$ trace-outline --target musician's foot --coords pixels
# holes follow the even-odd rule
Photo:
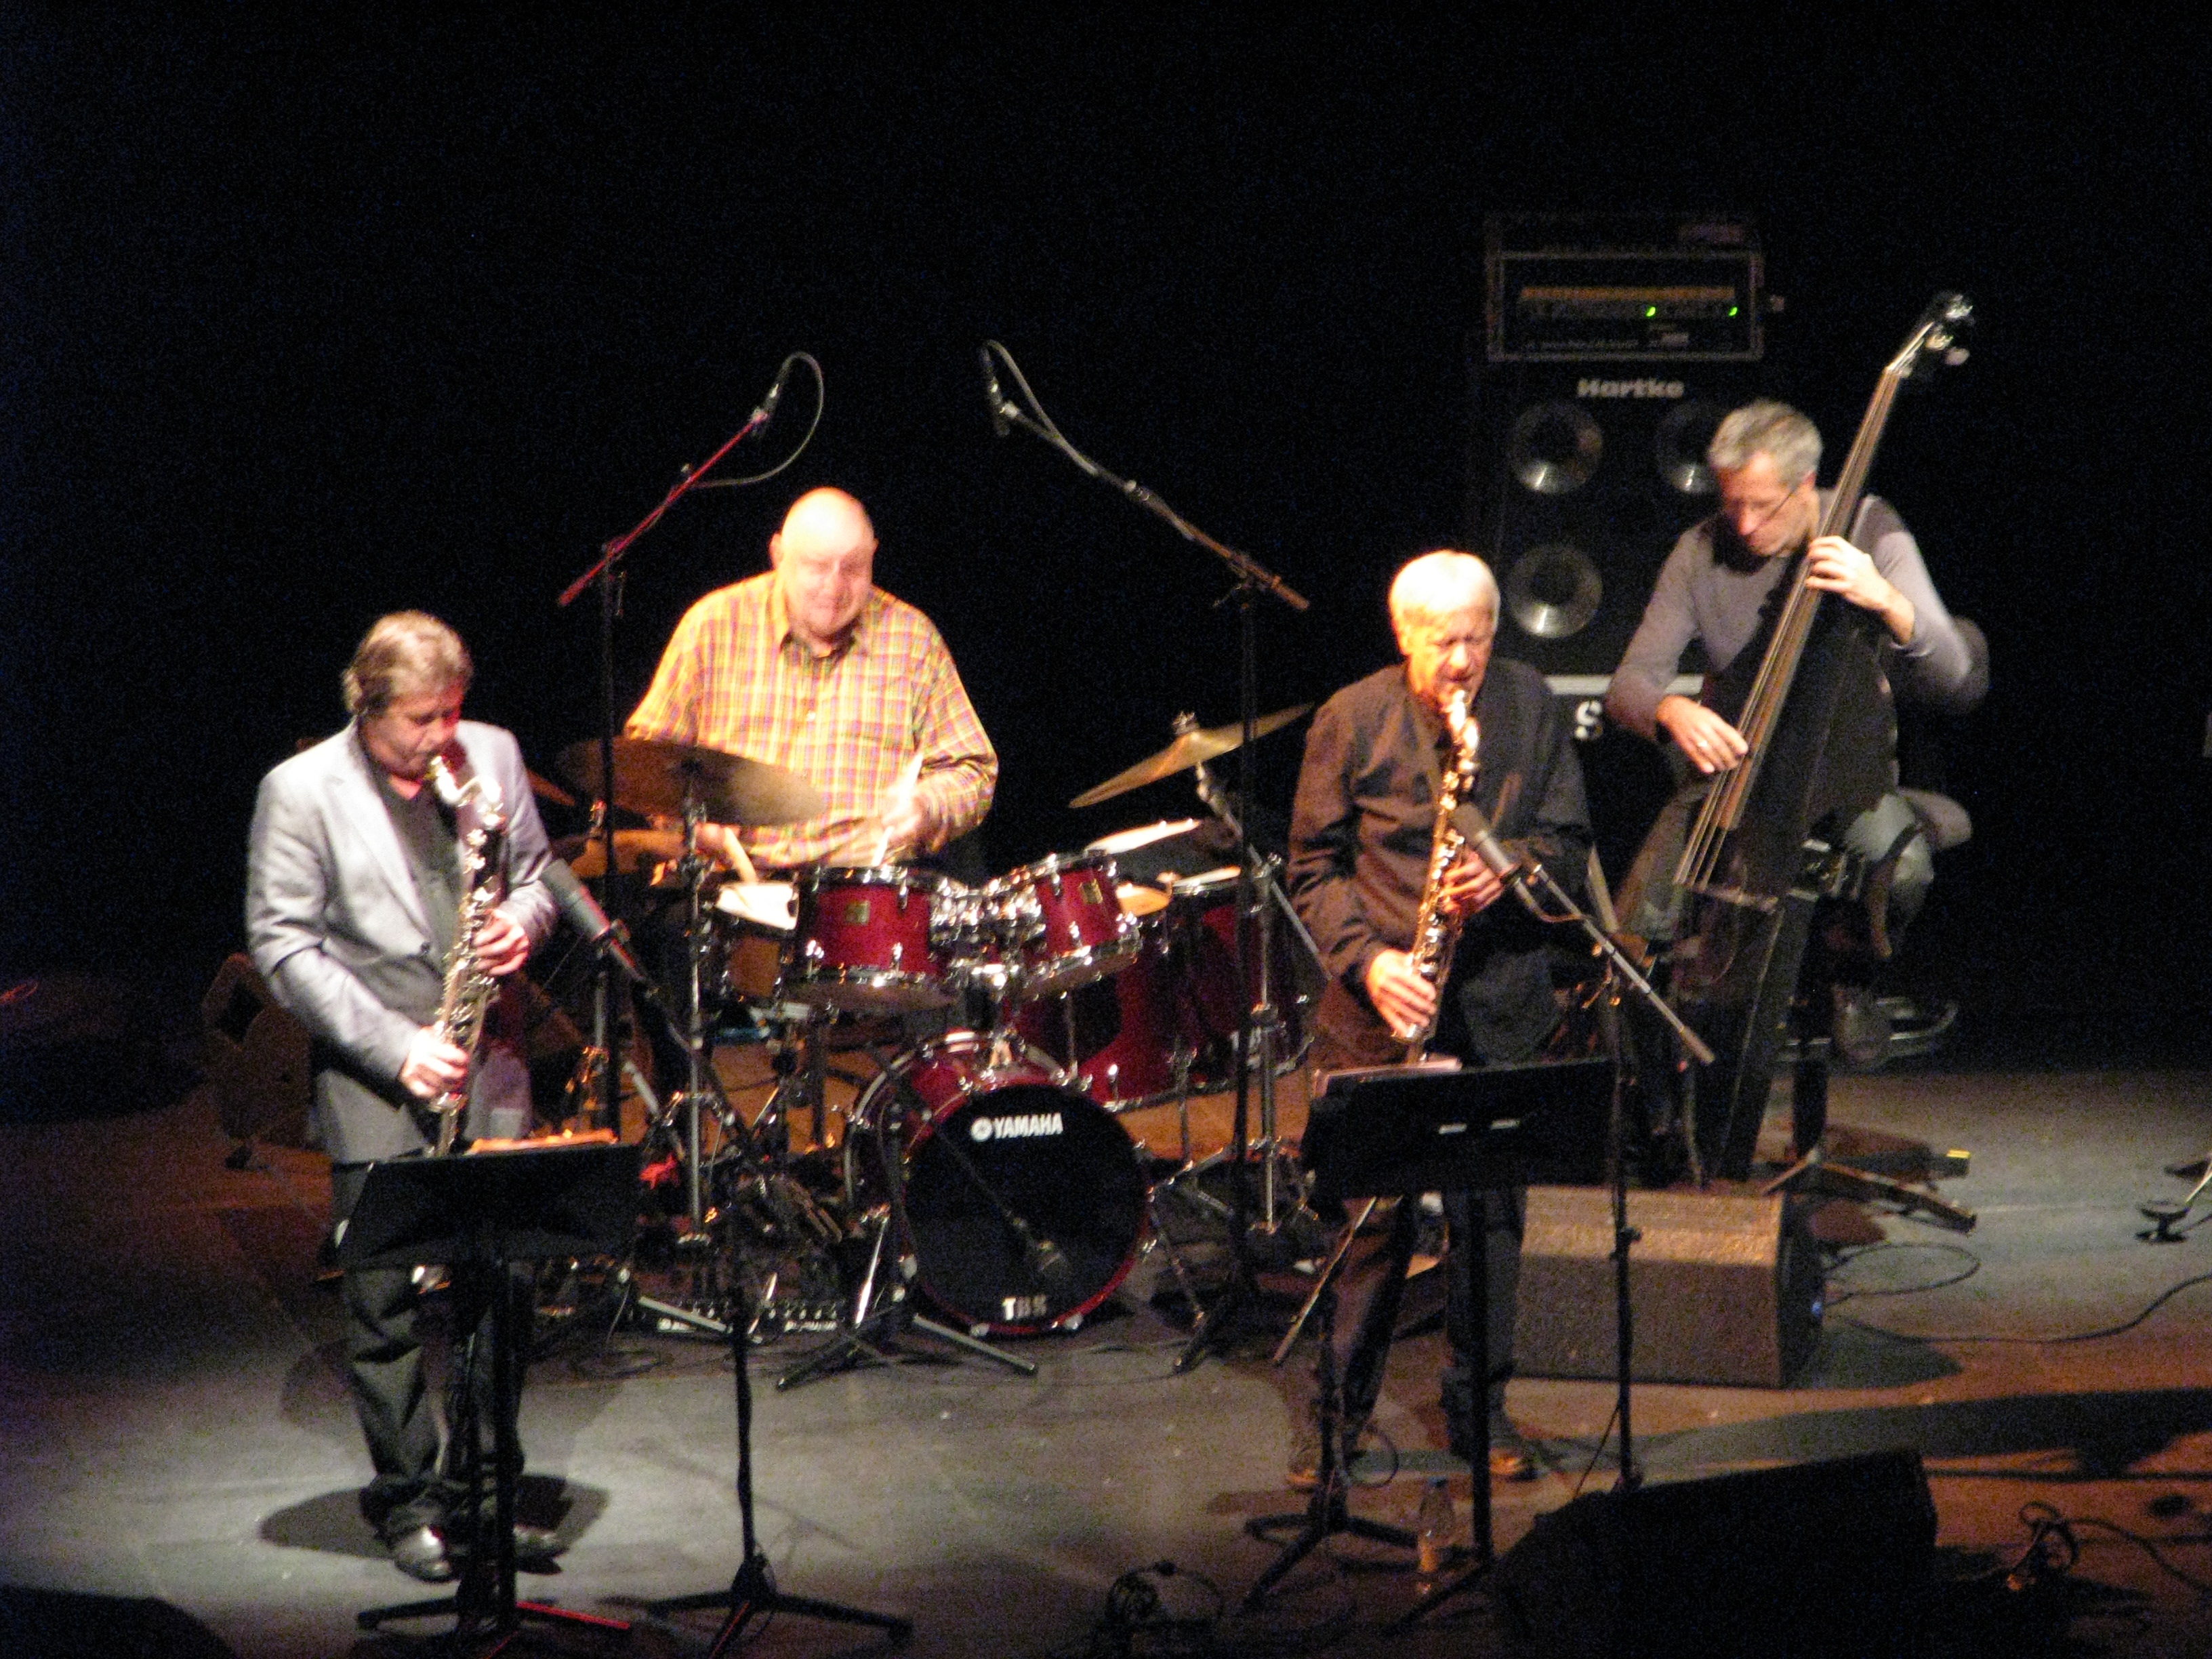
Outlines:
[[[431,1525],[417,1525],[396,1530],[386,1540],[393,1565],[403,1573],[422,1583],[437,1583],[450,1582],[456,1575],[441,1534]]]
[[[1286,1484],[1294,1491],[1311,1491],[1318,1485],[1322,1442],[1318,1419],[1310,1421],[1292,1450],[1285,1473]],[[1367,1430],[1366,1419],[1358,1417],[1340,1425],[1340,1451],[1338,1468],[1348,1472]]]
[[[1520,1432],[1501,1408],[1492,1412],[1489,1419],[1487,1464],[1492,1482],[1532,1482],[1538,1475],[1536,1449]],[[1455,1455],[1472,1463],[1475,1449],[1455,1440],[1450,1448]]]

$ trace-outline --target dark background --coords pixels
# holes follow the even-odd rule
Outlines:
[[[1481,215],[1504,210],[1717,209],[1755,217],[1780,295],[1766,384],[1819,418],[1839,456],[1884,362],[1933,290],[1965,289],[1983,319],[1972,362],[1899,410],[1874,477],[1917,530],[1940,588],[1992,639],[1996,686],[1951,764],[1978,835],[1947,861],[1905,976],[1965,1000],[1972,1040],[1997,1048],[2202,1057],[2207,710],[2202,418],[2206,40],[2128,24],[2030,24],[1921,7],[1881,34],[1575,25],[1559,9],[1441,26],[1119,12],[1041,22],[977,10],[890,27],[822,9],[803,25],[732,9],[559,26],[526,12],[453,23],[12,9],[0,25],[1,768],[9,833],[0,966],[161,971],[199,984],[238,939],[245,828],[259,774],[341,720],[337,674],[376,614],[420,605],[459,626],[481,665],[471,713],[514,727],[540,770],[593,720],[595,612],[554,607],[566,582],[740,423],[787,350],[811,350],[828,371],[828,411],[811,449],[772,485],[692,495],[633,555],[617,672],[625,713],[686,604],[763,562],[765,538],[799,489],[834,480],[866,501],[880,528],[879,580],[938,619],[1003,760],[988,851],[997,868],[1194,805],[1182,780],[1081,814],[1066,799],[1165,743],[1176,712],[1234,717],[1236,630],[1218,566],[1025,437],[992,438],[975,349],[1004,339],[1071,439],[1315,598],[1310,614],[1261,613],[1262,708],[1320,697],[1390,656],[1382,593],[1404,556],[1465,534],[1471,332],[1480,326]],[[1297,739],[1271,740],[1261,781],[1285,805]],[[803,429],[797,392],[755,464]]]

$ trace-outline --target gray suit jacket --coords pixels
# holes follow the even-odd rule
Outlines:
[[[313,1137],[339,1164],[360,1163],[422,1150],[432,1119],[398,1081],[414,1032],[434,1020],[442,995],[444,965],[404,851],[352,725],[271,770],[261,783],[251,832],[246,918],[250,952],[278,1001],[304,1023],[315,1041]],[[552,930],[558,908],[540,878],[550,853],[518,744],[507,731],[464,720],[457,734],[474,772],[495,784],[509,821],[504,851],[508,895],[499,908],[538,943]]]

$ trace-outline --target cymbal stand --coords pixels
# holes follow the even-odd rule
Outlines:
[[[1270,910],[1286,918],[1295,934],[1318,961],[1318,951],[1280,884],[1279,860],[1265,857],[1251,859],[1252,927],[1256,940],[1257,975],[1248,1018],[1254,1038],[1249,1065],[1255,1073],[1259,1095],[1260,1133],[1249,1152],[1259,1154],[1261,1183],[1260,1230],[1271,1237],[1303,1200],[1304,1180],[1279,1133],[1277,1103],[1282,1019],[1273,1000],[1274,933]],[[1203,804],[1249,848],[1238,817],[1205,763],[1194,767],[1195,788]],[[1226,1152],[1189,1165],[1186,1087],[1183,1139],[1187,1168],[1170,1180],[1217,1166],[1226,1159]],[[1178,734],[1195,729],[1194,716],[1182,715],[1176,721]],[[1297,1195],[1285,1205],[1285,1194]]]
[[[621,914],[617,900],[618,861],[613,818],[616,739],[617,725],[615,678],[615,622],[620,609],[623,562],[630,547],[655,526],[684,494],[706,483],[712,470],[742,441],[765,428],[773,416],[792,365],[802,360],[815,370],[819,423],[820,366],[806,353],[793,353],[785,359],[769,391],[741,427],[699,467],[684,466],[664,499],[629,531],[602,544],[599,558],[560,592],[556,608],[566,610],[587,591],[596,589],[599,597],[598,661],[599,743],[601,793],[594,829],[601,839],[603,863],[601,902],[611,915]],[[611,1124],[619,1121],[619,1079],[616,1068],[609,1066],[602,1075],[605,1116]],[[747,478],[713,481],[741,485],[764,481],[798,457],[795,450],[791,458],[768,472]],[[602,961],[602,975],[611,974],[611,964]],[[802,451],[812,435],[811,428],[799,447]]]
[[[916,1311],[908,1282],[914,1275],[910,1227],[904,1204],[904,1152],[900,1138],[900,1106],[894,1101],[869,1125],[876,1137],[886,1198],[862,1282],[836,1334],[809,1352],[776,1380],[779,1392],[859,1364],[891,1364],[898,1356],[890,1343],[908,1327],[1030,1377],[1037,1374],[1038,1366],[969,1333],[930,1319]],[[1021,1001],[1023,977],[1012,917],[1000,928],[998,964],[974,976],[993,1001],[989,1048],[994,1056],[1010,1054],[1020,1041],[1012,1024],[1012,1012]],[[1000,1208],[1002,1220],[1021,1226],[964,1160],[960,1161],[984,1199]],[[871,1049],[881,1079],[896,1079],[896,1061]],[[855,1120],[848,1121],[848,1139],[864,1127]],[[893,1272],[883,1273],[887,1254],[893,1257]],[[944,1144],[956,1154],[958,1149],[949,1138]],[[890,1280],[878,1300],[878,1286]]]

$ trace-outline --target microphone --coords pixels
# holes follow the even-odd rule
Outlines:
[[[554,856],[546,865],[540,878],[552,891],[564,919],[594,947],[604,944],[615,962],[633,981],[646,986],[651,981],[631,952],[622,928],[605,913],[566,860]]]
[[[994,434],[999,438],[1005,439],[1010,429],[1007,404],[996,376],[994,363],[989,348],[979,348],[979,358],[983,372],[988,403]]]
[[[772,417],[786,385],[794,358],[787,357],[780,366],[773,384],[752,415],[750,423],[756,427],[764,424]]]
[[[1527,872],[1525,866],[1498,842],[1489,819],[1472,801],[1458,804],[1450,815],[1451,823],[1460,832],[1467,847],[1501,880],[1510,884]]]

